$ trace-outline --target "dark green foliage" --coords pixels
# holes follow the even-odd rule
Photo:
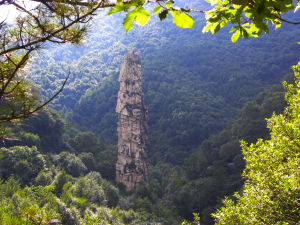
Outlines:
[[[81,175],[85,174],[87,171],[87,169],[85,165],[79,157],[78,157],[74,154],[67,152],[62,152],[58,155],[55,155],[53,158],[55,165],[58,165],[60,168],[64,170],[69,174],[75,177],[79,177]]]
[[[85,131],[66,121],[53,109],[46,108],[39,113],[39,114],[12,127],[13,135],[17,138],[13,139],[4,140],[1,144],[5,146],[13,146],[19,144],[33,145],[37,146],[40,151],[44,153],[60,153],[60,154],[47,157],[50,164],[53,163],[61,169],[66,171],[69,174],[76,177],[83,175],[90,171],[99,171],[103,174],[105,178],[113,180],[115,176],[116,148],[97,138],[94,133]],[[31,172],[26,160],[15,165],[21,170],[23,168],[25,174]],[[35,182],[48,182],[44,176],[43,172],[38,179],[43,179]],[[7,175],[4,168],[2,177],[7,178],[9,174]],[[39,168],[38,163],[36,168]],[[26,173],[27,167],[29,169]],[[75,153],[70,153],[71,151]]]
[[[53,177],[51,172],[47,172],[43,170],[42,171],[41,170],[35,179],[35,185],[42,186],[47,186],[51,184]]]
[[[110,207],[116,207],[119,201],[119,197],[120,198],[118,189],[110,183],[104,180],[102,184],[102,187],[104,191],[106,196],[107,204]]]
[[[96,169],[96,161],[93,153],[89,152],[85,152],[78,155],[78,156],[87,168],[88,171],[95,171]]]
[[[115,112],[115,108],[117,100],[117,94],[119,86],[117,79],[117,73],[114,73],[110,79],[105,79],[101,85],[94,90],[90,90],[85,93],[80,99],[76,105],[76,112],[73,116],[73,120],[87,127],[90,127],[90,124],[94,123],[93,130],[98,136],[100,136],[116,141],[116,130],[117,116]],[[95,90],[97,90],[97,95],[94,94]]]
[[[73,138],[68,141],[69,145],[77,152],[85,152],[96,153],[103,150],[104,148],[103,144],[101,143],[100,142],[98,138],[96,137],[94,133],[90,132],[81,132],[78,134]]]
[[[12,127],[12,133],[13,139],[4,140],[1,144],[2,147],[21,145],[34,146],[38,147],[41,152],[59,152],[66,148],[66,144],[64,142],[63,135],[65,132],[64,128],[66,121],[59,115],[57,111],[49,108],[44,108],[43,110],[39,111],[39,113],[27,119],[23,120]]]
[[[149,188],[141,188],[127,197],[121,197],[118,189],[110,183],[102,180],[101,174],[104,178],[114,179],[115,174],[116,148],[108,145],[101,141],[91,132],[81,132],[73,127],[69,132],[61,131],[66,144],[74,153],[65,151],[57,155],[51,154],[48,161],[50,171],[43,168],[30,180],[36,184],[48,185],[52,183],[54,187],[53,192],[63,201],[58,204],[64,224],[71,223],[76,224],[79,218],[76,209],[81,216],[98,205],[102,206],[115,207],[119,204],[122,208],[127,210],[131,208],[138,212],[147,220],[164,221],[165,224],[177,224],[184,218],[191,219],[192,212],[199,212],[203,224],[208,224],[212,222],[210,215],[220,203],[220,199],[226,194],[230,194],[241,187],[242,181],[240,174],[244,166],[244,162],[241,154],[238,140],[244,135],[248,140],[257,139],[259,134],[265,138],[268,134],[265,128],[265,117],[281,110],[285,104],[283,100],[283,89],[275,85],[270,91],[260,94],[254,101],[247,103],[243,109],[238,112],[236,119],[231,121],[225,130],[203,142],[197,150],[191,156],[186,158],[182,166],[173,167],[169,164],[159,163],[150,169],[150,183]],[[115,213],[124,223],[132,220],[131,214],[126,215]],[[175,159],[180,154],[174,148]],[[67,172],[56,172],[62,169]],[[101,175],[92,171],[100,171]]]
[[[115,178],[115,164],[117,160],[117,148],[115,147],[108,147],[107,150],[100,152],[99,153],[95,155],[96,164],[97,168],[103,177],[104,178],[110,180],[114,180]]]
[[[239,112],[239,119],[235,121],[232,125],[234,132],[240,140],[242,138],[247,141],[252,142],[257,140],[257,137],[265,137],[268,135],[268,131],[266,127],[266,123],[265,119],[271,116],[273,112],[278,113],[282,112],[282,109],[286,106],[286,102],[284,100],[282,92],[282,88],[278,85],[279,86],[275,86],[268,92],[263,93],[257,96],[256,100],[254,102],[250,102],[246,104],[241,112]]]
[[[299,193],[300,182],[299,177],[300,171],[299,167],[300,163],[299,145],[300,141],[299,125],[300,119],[300,93],[299,89],[300,85],[299,81],[300,71],[300,61],[298,65],[293,67],[295,71],[295,75],[297,79],[295,86],[283,82],[287,90],[286,97],[288,104],[283,113],[278,115],[274,114],[268,121],[268,127],[270,130],[270,137],[266,140],[260,139],[254,144],[249,145],[244,141],[241,142],[242,148],[246,163],[243,173],[246,179],[242,190],[242,194],[235,193],[234,200],[227,198],[223,201],[224,206],[215,213],[214,216],[218,225],[237,224],[288,224],[299,224],[300,219],[299,206],[300,191]]]
[[[32,182],[41,170],[45,170],[45,160],[43,156],[39,153],[36,147],[30,148],[26,146],[14,146],[16,147],[4,148],[0,148],[0,174],[1,178],[8,179],[12,175],[17,176],[20,180],[22,184],[28,184]]]
[[[20,128],[25,130],[26,132],[30,132],[35,134],[39,136],[40,142],[40,147],[41,151],[46,152],[60,152],[65,146],[63,142],[63,137],[65,121],[55,110],[48,108],[39,112],[39,114],[27,120],[22,122],[22,124]],[[22,136],[21,141],[22,143]]]
[[[58,196],[60,196],[62,194],[64,185],[70,180],[70,176],[65,173],[67,172],[63,171],[60,171],[56,176],[54,182],[54,188],[55,186],[54,193]]]
[[[172,21],[167,18],[163,24],[156,20],[151,21],[144,27],[125,34],[121,24],[121,19],[110,17],[103,18],[101,14],[90,36],[86,40],[86,44],[82,48],[78,47],[64,46],[60,48],[53,48],[32,63],[30,77],[42,86],[43,95],[49,95],[56,88],[66,72],[61,69],[70,65],[72,76],[62,95],[60,95],[52,105],[57,109],[66,114],[69,118],[94,131],[97,136],[108,138],[116,144],[116,118],[115,109],[118,87],[117,77],[123,56],[130,48],[134,48],[141,56],[143,60],[143,85],[146,104],[149,110],[149,157],[154,164],[161,160],[175,164],[182,164],[185,158],[199,146],[209,136],[216,133],[225,127],[227,121],[233,117],[235,111],[259,92],[280,80],[283,74],[287,73],[291,64],[297,60],[298,54],[298,47],[296,43],[299,30],[287,26],[267,37],[245,41],[232,45],[227,33],[221,32],[214,36],[202,34],[202,25],[204,21],[199,15],[194,15],[195,23],[193,30],[182,30],[171,25]],[[188,2],[196,7],[203,3]]]
[[[117,160],[117,151],[116,147],[108,144],[102,140],[101,141],[96,137],[94,133],[90,132],[78,132],[73,138],[69,138],[67,142],[68,146],[73,150],[80,154],[76,157],[73,153],[73,160],[69,157],[67,153],[64,153],[64,158],[68,159],[69,162],[73,162],[73,166],[77,165],[78,168],[81,160],[86,168],[88,172],[95,170],[100,172],[105,179],[114,180],[115,176],[115,163]],[[68,171],[75,176],[76,171],[71,172],[67,168],[65,162],[63,167],[68,173]],[[80,173],[86,173],[84,168]],[[61,161],[62,157],[61,158],[57,161]]]
[[[79,218],[87,224],[94,224],[100,221],[134,224],[137,217],[132,211],[125,212],[117,208],[113,210],[101,207],[105,205],[115,208],[118,204],[127,209],[133,208],[148,220],[162,221],[166,224],[178,224],[182,217],[191,219],[193,212],[199,212],[203,225],[212,223],[210,214],[220,203],[220,199],[226,194],[231,194],[242,186],[242,180],[240,174],[244,166],[238,139],[243,138],[249,141],[254,141],[259,137],[265,138],[269,135],[265,127],[265,117],[271,115],[273,111],[280,112],[284,105],[281,88],[275,88],[270,92],[265,92],[244,107],[222,132],[214,136],[210,136],[225,127],[228,120],[233,117],[235,111],[260,91],[272,84],[277,82],[297,55],[297,47],[291,43],[299,36],[298,32],[287,27],[285,32],[275,32],[274,39],[265,37],[247,42],[242,42],[237,46],[232,46],[222,32],[217,36],[200,36],[201,27],[197,27],[192,31],[184,32],[170,27],[168,23],[158,27],[155,20],[147,27],[128,35],[117,29],[118,21],[107,22],[104,18],[100,25],[87,41],[90,45],[83,48],[65,46],[61,49],[53,48],[32,65],[31,74],[41,86],[43,95],[48,96],[57,88],[67,71],[62,69],[71,65],[71,78],[62,95],[53,102],[53,106],[69,118],[94,131],[96,134],[75,128],[68,124],[54,111],[46,110],[38,116],[19,126],[20,130],[14,132],[22,141],[6,142],[7,146],[18,143],[37,146],[42,152],[61,153],[50,157],[49,164],[54,163],[49,172],[43,168],[35,172],[34,177],[21,182],[35,182],[35,184],[54,185],[54,193],[62,199],[57,204],[63,224],[79,224]],[[137,49],[143,58],[143,69],[145,101],[149,109],[149,152],[150,160],[155,166],[150,169],[150,184],[148,189],[144,187],[129,195],[121,197],[117,188],[110,183],[102,180],[101,175],[107,179],[114,179],[117,153],[116,148],[108,145],[97,137],[104,137],[116,142],[116,120],[115,107],[118,88],[117,76],[122,56],[131,47]],[[28,174],[29,162],[21,159],[16,168]],[[92,170],[100,171],[102,175],[94,174],[86,174]],[[196,17],[198,24],[203,20]],[[175,167],[170,164],[181,165]]]
[[[174,224],[174,219],[176,214],[188,219],[192,219],[193,212],[198,212],[201,218],[201,224],[213,224],[210,214],[221,204],[221,200],[224,195],[229,195],[240,189],[243,183],[241,173],[244,167],[244,162],[239,141],[244,136],[249,139],[268,138],[268,133],[265,127],[265,118],[273,113],[273,111],[282,112],[286,104],[284,101],[284,90],[278,85],[271,88],[271,89],[258,95],[255,100],[247,103],[238,113],[235,119],[230,121],[226,129],[204,141],[195,152],[185,159],[182,167],[173,167],[167,164],[159,163],[150,169],[150,185],[149,189],[151,194],[145,197],[145,192],[137,195],[136,207],[141,209],[147,208],[148,212],[152,212],[162,217],[167,224]],[[175,210],[175,215],[170,214],[165,208],[169,208]],[[148,200],[156,206],[149,208]],[[154,210],[160,208],[160,212]],[[159,207],[163,204],[163,209]],[[252,132],[254,128],[256,132]]]
[[[183,167],[186,174],[191,180],[184,185],[179,192],[178,205],[187,204],[182,209],[182,213],[186,213],[191,216],[193,212],[200,212],[201,219],[205,224],[212,220],[207,213],[213,212],[222,197],[226,194],[230,194],[240,188],[242,183],[241,173],[244,167],[244,162],[241,151],[239,139],[244,138],[247,140],[256,140],[259,138],[267,138],[269,134],[267,133],[265,118],[269,116],[274,112],[282,112],[286,104],[284,100],[284,93],[283,88],[278,85],[271,88],[271,89],[258,95],[255,100],[246,104],[238,113],[236,119],[230,121],[227,129],[203,142],[198,150],[186,159]]]

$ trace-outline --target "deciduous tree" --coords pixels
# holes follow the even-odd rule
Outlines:
[[[297,79],[295,87],[284,83],[288,91],[286,97],[288,104],[283,114],[273,115],[268,121],[268,127],[271,132],[271,136],[269,140],[258,140],[256,144],[252,144],[249,146],[244,142],[242,142],[243,153],[246,161],[246,167],[244,171],[244,175],[247,179],[243,187],[243,191],[242,195],[236,193],[233,200],[228,198],[224,200],[225,206],[219,210],[214,215],[218,225],[233,224],[245,224],[249,225],[253,224],[299,224],[300,218],[300,214],[299,210],[300,206],[300,193],[299,189],[300,185],[300,153],[299,149],[300,145],[300,84],[299,80],[300,72],[300,62],[298,65],[293,67]]]

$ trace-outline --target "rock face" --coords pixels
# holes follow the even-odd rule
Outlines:
[[[118,93],[118,97],[116,111],[118,114],[118,126],[117,130],[118,136],[118,159],[116,165],[116,181],[124,184],[128,192],[143,183],[148,184],[148,174],[146,160],[147,159],[146,152],[146,146],[148,137],[147,134],[147,110],[144,104],[142,88],[141,69],[141,58],[132,51],[129,54],[125,55],[119,76],[120,88]]]

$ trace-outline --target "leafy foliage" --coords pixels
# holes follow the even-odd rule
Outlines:
[[[83,176],[76,178],[54,166],[50,161],[48,164],[49,168],[42,171],[34,178],[36,186],[29,180],[22,177],[22,183],[12,176],[4,181],[0,180],[0,224],[28,224],[35,225],[39,224],[60,223],[65,225],[88,224],[160,224],[150,222],[139,214],[130,209],[125,210],[118,207],[120,195],[117,188],[112,184],[102,178],[100,173],[93,171]],[[17,172],[11,170],[13,176],[18,176]],[[26,157],[26,160],[30,161],[30,157]],[[20,149],[29,147],[18,147]]]
[[[224,194],[231,194],[242,186],[241,172],[244,164],[240,149],[239,139],[244,138],[249,141],[268,137],[264,118],[271,115],[273,111],[280,112],[284,108],[283,92],[281,88],[275,87],[269,92],[264,93],[257,97],[255,101],[248,103],[245,107],[223,132],[203,142],[200,147],[197,147],[209,134],[225,126],[221,118],[234,116],[230,112],[232,108],[236,109],[269,83],[276,82],[287,70],[283,68],[296,58],[292,47],[287,47],[295,31],[288,27],[285,33],[276,32],[270,42],[264,38],[249,43],[244,42],[231,49],[221,32],[217,38],[224,46],[215,45],[208,40],[199,38],[199,29],[186,35],[178,30],[162,25],[169,33],[163,33],[157,28],[157,34],[165,34],[167,39],[169,34],[175,43],[172,48],[163,48],[163,42],[144,27],[141,32],[148,36],[147,43],[139,36],[144,48],[139,48],[144,58],[144,86],[145,98],[150,110],[150,132],[151,142],[150,157],[155,166],[150,170],[151,182],[149,191],[139,191],[128,198],[120,197],[119,202],[121,209],[134,208],[146,218],[154,218],[167,224],[176,224],[184,218],[191,219],[192,212],[199,212],[201,223],[212,224],[211,214],[219,205]],[[113,138],[116,129],[110,124],[117,124],[114,110],[118,88],[116,66],[121,61],[120,56],[114,55],[114,51],[119,54],[128,51],[123,44],[116,46],[95,34],[88,42],[94,43],[94,48],[109,45],[109,50],[101,51],[82,50],[65,47],[63,52],[53,49],[55,53],[48,60],[55,62],[67,57],[68,63],[75,62],[80,68],[69,90],[73,89],[54,104],[59,110],[69,97],[77,105],[73,116],[74,120],[96,131],[97,135]],[[99,148],[99,152],[91,153],[96,160],[96,170],[104,165],[106,170],[99,170],[104,178],[112,178],[114,174],[115,152]],[[88,133],[78,134],[69,139],[69,144],[77,152],[94,151],[93,146],[83,140],[92,139]],[[88,90],[77,104],[74,95],[80,96],[79,90],[85,90],[87,82],[92,82],[96,72],[104,76],[94,83],[101,82],[100,87]],[[286,44],[276,55],[271,46],[276,46],[276,40],[287,38]],[[219,68],[209,62],[211,51],[223,57],[214,58]],[[161,163],[162,159],[175,164],[182,163],[183,167],[174,167]],[[132,31],[126,37],[127,44],[136,37]],[[88,200],[78,199],[77,204],[85,208]],[[88,73],[93,75],[79,82],[81,76]],[[163,54],[155,50],[150,51],[150,47],[165,50]],[[104,62],[108,62],[108,70],[100,68]],[[181,41],[183,36],[186,40],[190,40],[190,44],[186,45]],[[78,59],[72,59],[75,54],[84,54]],[[109,36],[105,39],[112,41],[115,36]],[[40,66],[45,65],[44,60],[39,60]],[[72,105],[67,111],[70,118]],[[116,31],[113,23],[109,29]],[[283,61],[285,53],[289,59]],[[189,157],[192,150],[197,152]],[[238,66],[234,62],[244,62]],[[202,131],[198,129],[200,125],[204,127]],[[85,155],[86,159],[91,160],[90,156]],[[122,40],[122,36],[118,35],[118,40]],[[265,52],[260,54],[258,48]],[[197,66],[201,60],[201,68]],[[176,58],[181,54],[180,61]],[[49,79],[47,83],[52,84]],[[170,43],[170,39],[165,40]]]
[[[133,27],[133,23],[143,26],[147,23],[150,17],[148,11],[144,7],[145,0],[137,0],[131,1],[126,3],[125,5],[123,1],[119,0],[116,3],[115,7],[111,8],[107,15],[109,15],[123,11],[127,11],[126,16],[123,21],[123,26],[127,33]],[[192,28],[194,21],[191,16],[189,16],[183,8],[173,7],[174,1],[170,0],[165,2],[161,1],[157,1],[157,5],[153,11],[153,15],[158,13],[160,20],[164,20],[167,16],[170,11],[173,17],[173,21],[178,27],[185,28]],[[128,13],[128,10],[133,7],[133,8]]]
[[[116,120],[115,107],[118,88],[117,76],[123,55],[133,46],[143,58],[143,85],[146,103],[149,109],[149,130],[150,144],[149,155],[154,164],[163,158],[166,162],[177,164],[183,163],[183,159],[196,149],[202,141],[224,128],[227,121],[233,117],[235,111],[262,90],[279,81],[289,70],[291,63],[295,63],[298,56],[297,39],[299,30],[286,26],[275,32],[269,37],[264,36],[259,39],[251,40],[233,45],[225,33],[221,31],[214,36],[201,34],[203,19],[195,14],[195,24],[192,30],[181,30],[172,25],[172,20],[168,19],[162,24],[158,21],[151,20],[142,28],[133,30],[127,34],[123,31],[120,18],[116,18],[112,16],[103,18],[100,14],[93,31],[82,48],[67,45],[60,48],[53,47],[46,53],[37,58],[31,67],[29,76],[42,87],[42,94],[49,97],[62,81],[67,71],[62,69],[71,65],[71,75],[63,93],[51,105],[70,119],[95,132],[98,137],[102,137],[116,143]]]
[[[21,180],[22,184],[26,184],[33,181],[40,171],[46,169],[46,163],[44,158],[38,151],[36,147],[30,148],[26,146],[17,146],[9,148],[0,148],[0,170],[2,178],[7,179],[12,175],[17,176]]]
[[[27,63],[32,52],[40,49],[44,42],[48,41],[56,43],[64,43],[66,42],[79,43],[83,36],[87,32],[87,27],[86,23],[91,19],[94,13],[98,9],[108,5],[103,5],[101,0],[99,3],[73,4],[74,2],[64,2],[55,1],[49,2],[39,1],[39,4],[30,9],[20,2],[16,1],[12,2],[8,1],[4,1],[0,4],[8,4],[24,14],[16,19],[14,25],[8,25],[5,21],[1,21],[0,32],[0,40],[1,44],[0,51],[1,74],[0,85],[0,94],[2,101],[0,110],[0,119],[1,125],[6,122],[14,122],[17,120],[26,118],[41,109],[60,93],[66,82],[67,78],[58,92],[43,103],[39,103],[38,99],[32,95],[32,91],[30,85],[25,81],[22,73],[20,73]],[[5,129],[1,128],[2,138],[6,135]]]
[[[0,188],[1,190],[5,190],[9,189],[13,192],[9,195],[8,193],[0,191],[2,194],[0,200],[1,204],[0,211],[0,220],[1,224],[28,224],[32,225],[41,224],[46,224],[50,222],[53,218],[60,219],[60,216],[58,212],[58,208],[57,201],[53,195],[51,186],[46,187],[38,186],[25,187],[24,189],[21,189],[18,183],[12,178],[4,183],[1,183]]]
[[[284,90],[280,85],[276,85],[269,90],[261,93],[252,101],[247,103],[238,113],[235,119],[231,120],[225,129],[217,134],[212,136],[203,142],[194,153],[185,159],[183,165],[174,167],[168,164],[163,164],[161,161],[154,166],[150,168],[150,185],[148,194],[138,194],[137,198],[144,199],[146,195],[154,207],[146,210],[151,211],[163,218],[166,224],[177,224],[176,216],[180,215],[184,218],[188,219],[192,219],[193,212],[198,212],[201,219],[201,223],[208,224],[213,224],[213,220],[210,215],[216,208],[220,207],[221,199],[224,195],[229,195],[240,189],[243,183],[241,173],[244,168],[244,162],[240,146],[239,139],[245,137],[248,141],[260,138],[268,139],[269,133],[267,132],[265,118],[272,115],[273,112],[281,113],[286,105],[284,98]],[[136,204],[142,209],[147,206],[137,202]],[[167,211],[169,208],[174,214]],[[290,77],[286,80],[292,80]],[[249,110],[253,108],[257,110]]]
[[[227,198],[224,202],[225,206],[214,214],[218,224],[234,224],[238,223],[243,224],[296,224],[300,221],[299,208],[299,189],[300,185],[299,180],[299,167],[300,163],[299,158],[299,136],[300,94],[299,90],[300,84],[298,79],[295,86],[284,84],[288,90],[286,97],[288,104],[283,114],[273,115],[268,121],[268,128],[271,130],[270,139],[264,141],[260,139],[254,144],[247,146],[246,142],[242,141],[243,152],[246,162],[246,167],[243,174],[247,179],[243,187],[243,191],[242,195],[235,193],[236,202]],[[294,67],[296,78],[299,79],[300,71],[300,63]]]
[[[246,39],[250,37],[256,37],[260,36],[263,32],[269,34],[269,24],[272,23],[276,29],[280,27],[282,22],[286,22],[294,24],[300,24],[298,21],[294,22],[285,19],[281,16],[287,12],[295,9],[296,5],[293,4],[297,3],[290,0],[282,1],[272,1],[268,0],[260,1],[246,1],[242,0],[232,1],[226,1],[228,0],[220,1],[211,0],[207,2],[209,2],[215,7],[208,11],[207,10],[206,15],[207,23],[202,32],[208,32],[209,30],[213,33],[217,32],[223,27],[229,23],[233,25],[229,32],[234,32],[231,38],[232,42],[236,42],[240,36]]]
[[[36,1],[40,4],[29,11],[26,6],[17,2],[3,1],[2,5],[7,3],[26,15],[17,18],[15,26],[8,26],[4,20],[0,27],[1,39],[1,46],[0,53],[1,67],[6,68],[1,71],[0,90],[0,96],[3,100],[2,104],[0,122],[11,122],[28,117],[41,109],[50,102],[61,92],[67,81],[69,74],[58,91],[43,104],[39,104],[36,98],[32,97],[30,89],[19,73],[21,69],[25,66],[32,52],[40,49],[44,42],[63,43],[70,42],[79,44],[87,30],[87,24],[100,8],[112,7],[107,15],[123,11],[127,12],[123,22],[123,25],[126,31],[132,28],[134,23],[144,26],[149,19],[150,15],[145,7],[146,0],[132,0],[124,2],[122,0],[118,0],[114,3],[101,0],[94,2],[79,3],[71,1],[66,2],[54,1],[50,2]],[[263,32],[269,33],[268,22],[272,22],[278,27],[284,22],[295,24],[299,24],[300,22],[292,22],[282,18],[281,14],[292,10],[296,7],[291,0],[274,3],[271,1],[248,1],[240,0],[233,2],[225,0],[221,1],[210,0],[210,4],[217,5],[214,9],[208,11],[200,10],[195,11],[205,13],[208,24],[204,31],[211,30],[214,34],[229,22],[236,26],[230,30],[235,32],[232,37],[232,41],[236,41],[240,34],[245,38],[252,36],[258,36]],[[173,23],[182,28],[193,28],[194,21],[191,16],[186,14],[192,10],[181,7],[173,6],[175,2],[172,0],[167,1],[159,0],[153,2],[157,5],[153,14],[157,14],[160,10],[164,10],[158,14],[161,20],[165,19],[170,12],[173,17]],[[6,134],[6,129],[2,126],[1,132],[3,138]],[[245,17],[250,18],[242,21]]]
[[[242,69],[238,73],[235,67],[231,72],[222,71],[223,67],[233,66],[234,58],[223,54],[217,73],[205,62],[211,60],[198,42],[178,42],[178,48],[162,47],[164,42],[171,43],[177,38],[164,39],[160,34],[153,37],[144,29],[147,41],[131,45],[142,45],[141,52],[145,55],[153,50],[148,47],[155,46],[161,51],[147,57],[154,59],[145,68],[146,98],[153,113],[149,121],[152,128],[152,140],[162,141],[153,144],[150,156],[155,163],[161,160],[184,165],[175,167],[161,163],[157,164],[151,172],[152,179],[149,190],[142,187],[126,199],[120,197],[118,189],[102,179],[100,174],[87,173],[92,170],[105,171],[102,176],[112,178],[115,153],[91,132],[81,132],[73,127],[69,134],[64,133],[65,122],[53,113],[44,116],[45,124],[40,121],[35,124],[29,132],[23,126],[19,134],[24,144],[41,146],[42,151],[60,152],[65,148],[75,153],[64,152],[49,157],[50,172],[44,166],[33,172],[33,176],[25,176],[21,184],[34,182],[52,186],[45,187],[35,186],[20,188],[12,177],[3,186],[0,211],[4,223],[47,223],[52,218],[60,218],[63,224],[95,224],[99,223],[136,224],[163,218],[167,224],[173,224],[180,220],[178,215],[188,218],[193,211],[200,211],[202,220],[209,223],[209,215],[219,202],[218,198],[231,193],[241,186],[240,171],[244,166],[237,140],[241,135],[248,140],[255,140],[259,136],[267,136],[262,124],[265,114],[282,107],[273,108],[273,104],[280,101],[280,94],[272,96],[266,102],[264,96],[260,102],[248,103],[239,116],[240,120],[232,122],[228,129],[204,142],[192,156],[186,158],[206,137],[224,127],[225,122],[220,122],[232,117],[231,109],[236,109],[264,87],[265,83],[259,81],[276,81],[281,75],[277,69],[281,67],[284,72],[284,66],[277,53],[275,62],[281,62],[261,74],[259,65],[250,55],[250,60],[241,65]],[[85,80],[78,81],[82,75],[92,70],[100,64],[89,55],[83,57],[79,65],[86,65],[76,75],[68,89],[69,93],[56,102],[56,107],[71,118],[75,104],[82,115],[74,116],[73,120],[84,118],[99,111],[98,115],[92,116],[80,123],[108,136],[114,129],[110,123],[115,121],[112,109],[117,87],[114,82],[117,70],[113,66],[100,76],[95,72]],[[215,10],[206,12],[208,26],[203,30],[215,33],[229,22],[234,24],[232,41],[236,41],[241,34],[245,38],[269,31],[268,22],[274,22],[278,27],[282,18],[280,13],[295,9],[290,1],[283,1],[276,9],[273,1],[256,1],[240,2],[217,1]],[[15,61],[7,71],[13,80],[8,92],[13,94],[12,98],[20,95],[19,104],[12,101],[4,102],[3,113],[9,115],[3,120],[12,121],[18,108],[17,118],[22,118],[33,113],[31,109],[36,99],[32,97],[25,83],[18,83],[14,76],[15,72],[25,64],[32,48],[39,48],[39,40],[32,45],[29,37],[29,45],[18,46],[17,50],[28,50],[27,54],[17,57],[7,54],[2,58],[3,65]],[[145,1],[136,0],[124,2],[118,0],[108,14],[127,10],[123,24],[127,32],[135,24],[145,25],[150,16],[144,5]],[[156,1],[157,6],[152,14],[158,14],[159,19],[164,20],[171,14],[176,25],[183,28],[192,28],[194,21],[189,14],[190,10],[176,7],[174,1]],[[94,9],[104,6],[92,4],[90,8],[82,2],[73,5],[68,2],[53,2],[58,4],[58,16],[50,17],[64,27],[64,21],[71,22],[75,12],[74,26],[76,20],[86,22],[77,12],[92,15]],[[84,26],[75,27],[47,36],[45,40],[78,42],[86,30]],[[16,173],[22,170],[29,174],[32,161],[28,159],[15,160],[14,157],[2,158],[13,167],[17,165]],[[19,29],[36,24],[39,28],[46,28],[46,33],[37,33],[42,36],[52,31],[52,26],[38,24],[39,18],[33,23],[28,19],[12,32],[20,34]],[[53,80],[55,71],[44,68],[50,76],[42,78],[42,84],[45,92],[58,84]],[[124,41],[112,46],[108,41],[103,44],[108,45],[126,51],[125,44],[130,45],[130,36],[125,36]],[[100,53],[105,62],[113,59],[111,65],[118,65],[120,61],[114,59],[114,54],[104,54]],[[82,93],[104,80],[108,88],[87,91],[82,98]],[[106,208],[106,204],[110,207],[121,205],[128,208],[133,207],[139,214],[129,210]],[[241,54],[234,50],[234,54],[241,62],[241,56],[249,52],[243,48]],[[42,128],[52,126],[43,134],[42,129],[33,130],[38,124],[43,124]],[[263,77],[262,74],[272,74],[275,70],[278,74],[278,78]],[[256,65],[254,72],[244,73],[245,67],[252,67]],[[52,203],[51,208],[42,201],[45,195],[50,197],[46,200]],[[88,104],[86,99],[93,102],[91,111],[83,106]],[[44,76],[41,65],[47,63],[41,62],[36,72]],[[8,87],[5,73],[2,90]],[[276,208],[282,211],[288,206],[278,204]],[[91,127],[99,120],[104,127]],[[62,65],[69,65],[73,56],[68,58]],[[289,57],[293,58],[292,50],[286,46]],[[199,60],[207,68],[203,70],[199,69]],[[41,15],[45,15],[42,7],[36,9]],[[219,48],[205,43],[209,53],[212,47]],[[66,50],[58,59],[65,55],[73,55]],[[23,215],[18,208],[24,208],[27,212]],[[180,61],[174,61],[174,55],[180,56]],[[246,24],[243,20],[244,15],[250,19]],[[286,188],[287,196],[292,195],[292,191]],[[297,37],[294,32],[284,36]],[[187,47],[190,52],[177,51]],[[19,211],[11,211],[12,204]],[[62,77],[65,71],[59,71],[58,75]],[[17,43],[12,35],[11,44]],[[203,53],[203,57],[197,58],[199,52]],[[10,148],[3,151],[8,156]],[[80,11],[86,7],[92,11]],[[270,216],[271,223],[277,220]],[[203,130],[199,130],[199,124],[203,125]],[[196,33],[194,38],[201,42]],[[48,57],[55,62],[55,56]],[[267,58],[263,55],[256,60]],[[296,179],[290,186],[298,183]],[[180,36],[176,29],[173,33]],[[284,54],[279,54],[288,61]],[[222,111],[213,110],[221,107]],[[218,75],[210,77],[210,73]],[[186,36],[193,36],[191,32]],[[213,113],[207,114],[210,109]],[[5,178],[12,174],[7,173]],[[200,221],[197,215],[196,222]],[[246,78],[249,83],[245,85]],[[171,103],[174,98],[176,103]],[[290,128],[288,123],[285,128]]]
[[[181,1],[167,0],[169,1],[153,1],[157,4],[153,10],[153,15],[158,14],[160,20],[164,20],[170,12],[173,17],[173,21],[178,27],[185,28],[193,28],[194,19],[186,13],[196,12],[205,14],[206,20],[206,25],[203,30],[203,32],[207,32],[210,30],[213,34],[218,32],[222,28],[228,24],[232,24],[230,32],[234,32],[231,39],[234,43],[237,41],[240,35],[247,40],[250,37],[258,37],[264,32],[269,34],[269,23],[272,23],[276,28],[276,29],[280,27],[282,22],[296,25],[300,24],[300,21],[293,21],[283,18],[288,12],[299,8],[298,3],[291,0],[281,1],[280,2],[268,0],[260,1],[252,1],[238,0],[234,1],[224,0],[208,0],[207,2],[211,4],[211,8],[203,7],[200,9],[195,9],[188,7],[182,7],[174,6],[176,3],[180,5]],[[145,1],[139,0],[130,1],[125,4],[120,0],[118,0],[115,6],[111,9],[107,15],[109,15],[123,11],[127,12],[123,25],[126,31],[132,29],[134,22],[142,26],[147,22],[150,17],[148,11],[144,7]]]
[[[66,145],[64,141],[63,135],[65,132],[65,125],[68,123],[54,110],[46,107],[36,115],[9,126],[10,130],[10,134],[11,138],[3,140],[0,146],[7,147],[19,145],[37,146],[41,152],[59,152],[66,148]]]

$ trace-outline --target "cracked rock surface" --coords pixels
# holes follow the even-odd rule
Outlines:
[[[125,185],[127,192],[137,187],[142,183],[147,184],[148,182],[146,147],[148,137],[147,134],[147,110],[144,104],[142,88],[141,58],[132,51],[129,54],[125,55],[119,76],[120,88],[118,93],[118,97],[116,111],[118,114],[118,124],[117,128],[118,138],[118,159],[116,165],[116,181]]]

